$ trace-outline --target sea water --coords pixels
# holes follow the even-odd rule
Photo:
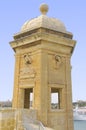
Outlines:
[[[74,130],[86,130],[86,121],[74,121]]]

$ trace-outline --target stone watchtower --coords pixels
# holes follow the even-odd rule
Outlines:
[[[45,126],[48,126],[55,129],[56,130],[73,130],[73,126],[72,105],[72,99],[71,78],[71,68],[70,59],[76,42],[71,38],[73,37],[72,33],[68,32],[65,27],[63,23],[59,20],[54,18],[50,18],[46,16],[46,14],[48,10],[48,6],[44,3],[40,8],[42,15],[29,21],[25,22],[21,29],[21,31],[15,35],[14,36],[14,41],[10,42],[11,46],[15,52],[15,73],[14,82],[13,103],[13,108],[23,108],[32,109],[32,108],[37,110],[37,119],[41,121]]]

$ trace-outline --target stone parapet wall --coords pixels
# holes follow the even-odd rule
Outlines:
[[[29,123],[32,122],[30,123],[34,122],[35,119],[36,121],[36,110],[22,109],[15,109],[9,108],[11,109],[1,109],[0,112],[0,130],[24,130],[26,126],[28,127],[29,127]],[[28,126],[26,125],[28,124]]]
[[[0,111],[0,130],[14,130],[16,124],[15,113],[15,109],[3,109],[1,110]]]

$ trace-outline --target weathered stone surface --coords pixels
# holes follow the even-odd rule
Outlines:
[[[5,110],[0,110],[0,130],[14,130],[16,124],[15,113],[15,109],[7,109]]]

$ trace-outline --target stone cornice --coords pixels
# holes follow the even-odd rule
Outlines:
[[[71,49],[71,53],[72,53],[75,46],[76,41],[68,38],[57,35],[51,34],[52,33],[41,32],[37,32],[39,33],[34,33],[30,35],[27,35],[27,36],[16,39],[13,40],[15,41],[11,41],[10,44],[11,46],[14,50],[15,52],[16,48],[23,46],[22,47],[26,45],[27,46],[28,45],[29,46],[33,46],[37,44],[42,43],[37,41],[44,41],[49,42],[54,44],[58,44],[60,46],[70,47]]]

